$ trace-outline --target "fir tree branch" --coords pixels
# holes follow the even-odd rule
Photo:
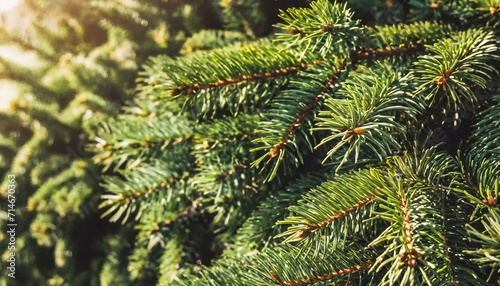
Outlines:
[[[186,198],[176,204],[172,204],[165,208],[152,206],[143,210],[140,219],[140,223],[134,228],[139,231],[136,241],[142,244],[151,251],[156,247],[163,247],[172,237],[182,233],[178,228],[184,228],[187,223],[192,223],[195,219],[200,214],[199,210],[202,203],[202,198],[199,197],[189,202]]]
[[[283,281],[278,275],[271,271],[270,274],[277,283],[279,283],[275,285],[286,286],[293,286],[308,285],[313,284],[318,282],[327,281],[336,278],[345,274],[355,273],[355,272],[370,268],[371,264],[371,261],[369,261],[365,264],[355,265],[349,268],[342,269],[323,275],[314,276],[306,278],[289,281]]]
[[[384,58],[393,56],[398,55],[409,55],[414,54],[418,52],[424,51],[425,49],[424,45],[420,44],[414,45],[405,45],[397,47],[393,46],[388,46],[385,48],[380,48],[376,49],[368,48],[363,49],[354,51],[351,55],[351,62],[355,63],[362,60],[371,59]]]
[[[266,19],[264,11],[266,11],[266,2],[257,2],[249,0],[218,0],[221,9],[221,13],[226,29],[231,30],[235,30],[243,32],[252,38],[262,36],[266,28]]]
[[[231,45],[236,45],[247,42],[248,38],[242,33],[236,31],[224,30],[201,30],[193,35],[185,41],[180,51],[180,55],[186,55],[197,51],[210,50],[217,48],[220,48]]]
[[[347,8],[347,4],[342,5],[335,2],[331,3],[327,0],[319,0],[311,3],[309,8],[293,8],[281,12],[280,17],[286,22],[282,24],[276,26],[291,32],[288,34],[277,34],[277,41],[285,43],[285,48],[298,48],[302,50],[299,57],[304,57],[306,53],[319,52],[323,58],[328,58],[333,54],[341,58],[347,57],[350,51],[359,46],[359,42],[363,36],[361,30],[359,20],[354,22],[352,12]]]
[[[359,248],[352,246],[342,252],[336,252],[332,254],[332,249],[325,249],[325,252],[319,257],[315,257],[310,254],[302,256],[300,260],[294,255],[295,249],[291,247],[280,246],[257,254],[250,259],[246,258],[220,261],[212,267],[204,270],[202,277],[197,279],[184,279],[179,283],[175,283],[175,285],[252,285],[260,286],[275,285],[302,285],[328,281],[330,283],[339,282],[359,278],[363,281],[369,281],[359,276],[364,273],[366,275],[372,263],[369,254],[358,252]],[[228,275],[221,275],[225,273]]]
[[[436,22],[415,22],[417,23],[391,25],[368,27],[368,42],[366,46],[369,48],[380,49],[391,46],[394,47],[399,47],[403,45],[408,45],[419,46],[429,44],[448,36],[454,29],[449,25],[443,24]]]
[[[500,191],[498,187],[500,184],[500,161],[499,159],[500,151],[498,147],[500,142],[498,129],[500,125],[500,96],[498,92],[490,98],[491,106],[480,112],[476,116],[477,121],[473,126],[473,132],[469,139],[469,145],[464,154],[460,154],[461,168],[461,173],[463,180],[463,184],[460,188],[467,198],[479,208],[492,208],[496,207],[498,198],[500,197]]]
[[[450,235],[444,236],[446,232],[453,228],[450,218],[445,220],[445,215],[450,216],[451,210],[441,211],[447,204],[439,190],[452,191],[456,186],[454,181],[458,179],[458,168],[452,157],[442,152],[438,152],[433,148],[412,156],[407,154],[402,157],[393,157],[388,161],[387,188],[382,188],[387,196],[385,199],[380,199],[380,211],[374,212],[381,218],[391,222],[391,226],[370,243],[370,247],[375,247],[381,243],[390,244],[376,260],[374,267],[379,271],[388,264],[383,280],[406,284],[410,281],[415,280],[428,285],[439,285],[453,281],[473,281],[474,274],[469,271],[462,271],[460,258],[451,261],[449,252],[445,247],[451,242]],[[447,271],[437,272],[429,270],[431,265],[439,267]],[[458,229],[450,232],[457,233]]]
[[[156,57],[140,76],[139,116],[168,112],[168,116],[189,121],[180,137],[161,133],[158,142],[139,135],[135,144],[120,149],[120,142],[129,140],[126,127],[110,135],[103,159],[118,154],[110,163],[125,167],[112,187],[108,212],[120,216],[143,212],[135,228],[140,230],[136,246],[150,245],[151,255],[142,250],[130,257],[130,269],[139,284],[159,271],[160,258],[168,263],[162,270],[168,285],[287,285],[355,283],[362,285],[485,285],[488,271],[498,266],[496,254],[500,165],[498,160],[499,130],[498,93],[491,99],[480,98],[480,92],[495,90],[498,65],[498,35],[473,26],[496,25],[496,3],[479,0],[446,2],[426,1],[384,1],[383,6],[363,7],[365,11],[380,13],[391,5],[407,8],[403,17],[417,18],[436,17],[441,21],[385,26],[361,26],[346,5],[317,0],[307,9],[293,8],[281,14],[286,23],[277,26],[290,32],[278,36],[279,45],[263,42],[193,54],[183,58]],[[442,108],[460,112],[469,102],[475,110],[479,100],[485,110],[480,117],[461,121],[465,125],[444,132],[465,139],[472,121],[476,120],[471,136],[456,158],[452,156],[454,138],[445,138],[446,145],[434,146],[427,133],[437,134],[435,126],[416,117]],[[182,258],[193,252],[192,240],[202,237],[202,245],[214,252],[202,262],[210,267],[183,264]],[[294,177],[317,168],[322,158],[327,167],[320,172],[333,176],[294,181]],[[190,235],[169,245],[166,238],[180,238],[178,228],[184,228]],[[489,4],[494,10],[488,19],[470,20],[469,15],[486,15]],[[481,7],[481,11],[465,14],[465,6]],[[380,15],[358,15],[362,20],[380,19]],[[162,163],[144,172],[140,168],[158,161]],[[285,238],[283,245],[271,240],[272,235]],[[221,258],[210,262],[223,247],[227,247]],[[200,214],[201,224],[189,218],[193,213]],[[224,1],[229,6],[252,1]],[[171,179],[178,181],[169,186],[160,186]],[[457,29],[446,24],[458,20]],[[166,119],[162,128],[174,126]],[[140,133],[146,127],[127,130]],[[188,164],[176,164],[186,156]],[[247,166],[259,166],[261,173]],[[174,140],[162,148],[164,140]],[[181,262],[180,272],[173,268]],[[270,227],[278,219],[277,228]]]
[[[310,132],[314,118],[322,100],[327,94],[327,89],[331,88],[332,84],[337,78],[344,64],[335,61],[331,63],[325,62],[312,69],[299,74],[300,81],[292,81],[289,87],[278,94],[269,107],[256,132],[261,136],[252,142],[258,146],[251,149],[252,152],[267,151],[253,162],[251,166],[257,166],[266,159],[264,168],[269,169],[266,176],[266,181],[271,181],[277,174],[280,166],[284,174],[290,174],[298,165],[303,163],[303,155],[299,150],[303,144],[312,152],[315,141]],[[299,100],[299,104],[290,104]],[[282,108],[288,106],[287,111]]]
[[[251,255],[261,250],[277,244],[277,241],[271,239],[276,235],[285,230],[274,223],[281,219],[284,219],[289,212],[286,208],[292,204],[297,203],[298,199],[310,189],[319,185],[325,178],[321,174],[312,173],[304,175],[290,183],[290,185],[284,190],[277,191],[272,191],[269,195],[258,207],[238,231],[234,239],[234,244],[226,249],[223,256],[230,257],[237,255]]]
[[[166,226],[174,222],[174,221],[182,219],[191,217],[198,212],[198,208],[202,202],[202,198],[198,198],[194,200],[187,207],[177,214],[174,218],[170,218],[163,221],[163,226]]]
[[[428,103],[429,107],[442,104],[447,108],[456,112],[464,109],[465,104],[477,104],[477,99],[471,88],[477,86],[485,89],[488,81],[492,79],[491,74],[499,74],[494,66],[490,65],[491,61],[500,59],[497,53],[498,45],[493,34],[480,30],[467,30],[469,31],[459,33],[451,39],[446,39],[426,47],[432,55],[421,55],[415,65],[414,74],[413,78],[418,87],[416,93],[420,95]]]
[[[173,158],[185,155],[189,150],[190,146],[183,143],[190,140],[193,132],[189,122],[183,118],[170,118],[166,116],[149,118],[130,122],[130,118],[126,117],[119,121],[113,120],[106,124],[102,124],[97,136],[95,148],[101,152],[94,157],[94,161],[104,164],[104,171],[113,166],[115,171],[124,166],[128,169],[136,167],[141,163],[162,154],[167,154]]]
[[[466,24],[473,24],[477,26],[484,27],[484,26],[488,27],[497,28],[500,24],[500,4],[495,0],[473,0],[469,1],[459,1],[451,12],[451,14],[462,19],[466,19],[468,23]]]
[[[295,132],[297,128],[301,126],[306,117],[315,109],[316,105],[318,105],[319,101],[325,97],[325,93],[327,89],[331,87],[334,81],[337,80],[340,74],[340,70],[344,67],[341,66],[339,69],[330,79],[323,87],[319,93],[316,97],[314,97],[313,101],[309,103],[305,109],[285,133],[283,137],[280,142],[274,145],[272,150],[268,153],[271,158],[275,158],[288,142]]]
[[[473,259],[482,267],[490,267],[491,271],[490,278],[494,271],[500,267],[500,212],[496,209],[491,209],[487,215],[481,221],[484,231],[482,231],[467,224],[467,230],[471,235],[473,241],[478,243],[482,246],[472,251],[468,251],[468,253],[473,254],[477,257]]]
[[[154,82],[153,90],[145,85],[156,98],[162,99],[182,101],[187,111],[194,111],[195,115],[201,118],[206,116],[210,118],[222,110],[227,110],[234,115],[241,110],[245,110],[252,105],[261,105],[267,102],[287,81],[293,75],[300,69],[308,67],[308,63],[314,63],[318,56],[312,55],[299,61],[292,52],[285,52],[267,42],[260,42],[246,47],[231,47],[215,50],[208,53],[198,53],[191,56],[175,60],[164,57],[155,58],[149,69],[154,71],[155,67],[161,69],[155,72],[153,80],[144,73],[143,79]],[[241,88],[241,84],[246,84],[247,88]],[[161,65],[154,64],[162,61]],[[254,94],[259,94],[258,98]]]
[[[394,120],[396,114],[406,114],[412,119],[423,110],[423,103],[417,99],[413,99],[407,96],[405,90],[405,78],[398,80],[385,64],[380,64],[377,69],[363,69],[363,73],[351,73],[350,79],[346,80],[342,89],[338,91],[338,98],[328,98],[325,103],[326,108],[319,113],[315,130],[324,130],[333,134],[323,138],[317,147],[330,142],[334,145],[323,162],[331,157],[333,163],[337,165],[337,171],[348,160],[350,155],[354,152],[354,162],[357,162],[362,150],[367,150],[380,160],[392,153],[391,149],[400,149],[399,137],[404,138],[406,133],[405,127],[401,123]],[[346,151],[341,157],[332,157],[337,151],[344,147]]]
[[[190,85],[179,86],[176,88],[168,91],[174,96],[181,94],[190,95],[194,94],[201,90],[214,88],[217,87],[224,87],[230,85],[235,85],[240,84],[243,82],[247,83],[252,82],[259,81],[265,79],[269,79],[276,78],[282,76],[288,76],[297,73],[300,69],[305,69],[309,66],[307,64],[303,64],[298,67],[294,66],[259,73],[255,73],[250,75],[243,75],[242,77],[222,79],[216,82],[208,83],[203,83],[199,84],[197,83]]]
[[[288,229],[275,237],[287,237],[283,242],[303,241],[302,247],[307,248],[315,244],[312,243],[320,237],[332,237],[333,243],[341,237],[362,236],[369,227],[363,220],[369,213],[371,209],[365,210],[365,205],[369,207],[375,200],[383,183],[383,176],[378,170],[373,169],[369,170],[363,170],[341,175],[334,178],[323,183],[309,192],[296,205],[288,208],[295,214],[277,223],[282,224],[291,225]],[[318,252],[317,245],[315,252]]]
[[[262,282],[254,285],[306,285],[324,281],[337,282],[348,280],[367,272],[366,270],[371,267],[372,263],[368,254],[365,255],[355,254],[355,247],[345,248],[343,252],[337,251],[329,253],[332,249],[325,249],[325,252],[317,257],[310,254],[305,254],[298,260],[294,254],[294,248],[278,247],[255,256],[256,265],[251,268],[259,275]],[[256,278],[254,273],[250,278]]]
[[[184,269],[179,266],[183,264],[182,254],[185,250],[185,246],[179,238],[175,237],[168,240],[166,244],[161,258],[160,259],[158,283],[156,284],[159,286],[168,286],[173,280],[176,276],[180,276]]]
[[[204,124],[196,126],[196,131],[193,138],[193,142],[197,145],[194,150],[212,148],[216,144],[221,142],[228,143],[236,141],[241,141],[250,140],[257,135],[255,131],[259,119],[259,115],[247,114],[241,114],[240,116],[234,117],[228,117],[216,120],[210,123]]]
[[[105,207],[109,208],[101,215],[104,217],[113,214],[109,221],[114,222],[122,218],[122,223],[126,222],[129,216],[135,213],[136,220],[140,218],[146,208],[153,206],[168,206],[164,208],[175,213],[177,209],[184,208],[191,194],[192,190],[186,186],[184,179],[190,174],[182,174],[184,164],[177,165],[173,163],[166,164],[161,162],[156,165],[142,166],[132,171],[121,171],[123,178],[110,176],[105,178],[106,181],[105,186],[107,190],[114,194],[107,194],[102,196],[103,202],[98,206],[101,208]]]
[[[215,225],[222,225],[232,228],[236,227],[235,222],[239,220],[244,213],[243,210],[247,210],[246,217],[255,206],[255,200],[266,192],[261,185],[261,180],[257,175],[255,169],[248,167],[254,156],[249,152],[250,141],[254,136],[257,116],[249,115],[242,115],[235,118],[222,118],[208,124],[201,124],[194,138],[194,154],[196,158],[197,174],[193,176],[191,183],[203,197],[206,212],[215,214],[214,221]]]

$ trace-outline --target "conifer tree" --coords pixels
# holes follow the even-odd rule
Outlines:
[[[145,274],[156,278],[157,285],[497,285],[500,256],[500,218],[498,204],[500,177],[499,15],[500,9],[496,1],[469,0],[443,1],[375,1],[368,7],[365,1],[345,1],[314,0],[308,7],[289,8],[280,12],[281,21],[271,40],[263,39],[211,50],[188,53],[182,57],[157,56],[150,59],[137,81],[140,86],[128,110],[115,119],[102,124],[95,139],[96,160],[108,171],[103,183],[107,192],[102,198],[103,217],[136,228],[131,249],[122,243],[114,243],[116,256],[126,260],[109,259],[103,270],[111,276],[126,267],[135,286]],[[239,1],[222,1],[228,5]]]
[[[82,1],[69,0],[59,1],[25,0],[18,10],[19,17],[1,27],[0,36],[2,48],[7,46],[16,52],[0,57],[0,81],[15,87],[17,97],[6,110],[0,110],[0,138],[1,222],[0,247],[3,261],[0,273],[0,285],[105,285],[99,277],[107,250],[132,229],[121,230],[100,219],[97,207],[101,193],[99,170],[92,162],[90,153],[85,146],[95,124],[116,116],[123,102],[131,97],[137,69],[149,55],[177,53],[187,37],[201,29],[217,28],[219,24],[210,22],[216,13],[202,7],[202,1],[138,1],[134,0]],[[9,278],[6,260],[12,251],[6,246],[9,241],[7,222],[8,188],[10,175],[16,176],[15,210],[17,226],[16,235],[16,279]],[[3,107],[5,98],[3,93],[0,98]],[[189,19],[198,19],[196,23]]]

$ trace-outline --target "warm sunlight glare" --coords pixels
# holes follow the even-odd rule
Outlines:
[[[0,0],[0,13],[6,11],[15,7],[20,4],[21,0]]]
[[[11,82],[3,80],[0,80],[0,111],[3,111],[11,109],[12,104],[14,100],[15,100],[19,93],[19,90],[15,84]]]
[[[5,45],[0,45],[0,57],[8,60],[22,67],[32,67],[35,69],[39,68],[43,63],[36,56],[36,54],[32,53],[25,52],[15,46]],[[10,109],[13,101],[17,98],[20,91],[18,86],[13,81],[6,79],[0,79],[0,111],[4,111]],[[0,73],[2,72],[0,67]]]

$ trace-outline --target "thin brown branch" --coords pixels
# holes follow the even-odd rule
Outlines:
[[[351,53],[351,61],[354,63],[359,61],[368,59],[373,58],[377,58],[388,57],[397,55],[412,54],[425,50],[425,46],[421,44],[415,44],[413,45],[406,45],[398,47],[389,47],[377,49],[370,49],[372,48],[358,50]]]
[[[199,90],[226,86],[243,82],[249,82],[256,81],[264,79],[273,78],[290,75],[296,73],[300,70],[304,70],[308,68],[312,65],[317,65],[320,61],[316,60],[309,64],[305,63],[295,66],[272,70],[259,73],[255,73],[250,75],[245,75],[238,77],[232,78],[222,79],[216,82],[208,83],[197,83],[190,85],[181,85],[176,88],[169,91],[171,95],[177,95],[183,93],[190,95],[194,93]]]
[[[295,66],[280,68],[274,70],[231,78],[222,79],[216,82],[206,83],[197,83],[190,85],[180,85],[176,88],[169,90],[169,93],[173,95],[178,95],[184,93],[190,95],[200,90],[226,86],[243,82],[250,82],[270,78],[285,76],[297,73],[300,70],[307,70],[310,66],[318,64],[323,61],[316,60],[311,63],[303,63]],[[355,62],[371,58],[387,57],[402,54],[412,54],[424,50],[424,46],[420,44],[408,45],[397,47],[391,47],[376,49],[364,49],[352,52],[350,58],[352,62]]]
[[[366,269],[370,268],[372,264],[371,259],[364,264],[355,265],[349,268],[342,269],[323,275],[319,275],[302,279],[295,280],[289,281],[283,281],[278,275],[271,271],[270,274],[272,278],[276,281],[278,286],[295,286],[306,285],[323,281],[325,281],[344,275],[346,275]]]
[[[443,91],[446,91],[447,89],[446,83],[449,78],[450,78],[451,74],[451,70],[447,69],[445,71],[444,69],[443,75],[439,77],[436,81],[436,84],[441,87]]]
[[[319,223],[311,225],[304,229],[299,231],[295,234],[294,239],[298,239],[306,237],[310,233],[326,226],[334,221],[339,220],[345,217],[351,213],[355,212],[364,206],[374,201],[375,201],[376,197],[372,195],[372,196],[366,198],[358,202],[352,206],[340,212],[334,216],[327,219]],[[304,223],[308,223],[305,219]]]
[[[360,201],[353,205],[353,206],[346,209],[342,211],[336,215],[322,222],[309,227],[309,231],[314,231],[320,228],[322,228],[334,221],[338,220],[343,218],[351,213],[355,212],[364,206],[374,201],[375,201],[376,197],[372,195],[373,196],[371,196]]]
[[[324,98],[324,95],[327,89],[332,85],[335,80],[337,80],[341,70],[345,66],[344,62],[339,68],[337,72],[333,75],[332,75],[328,81],[322,88],[316,97],[310,102],[306,108],[298,118],[291,125],[288,130],[280,141],[280,142],[274,145],[272,150],[267,154],[270,156],[270,160],[266,163],[269,163],[273,158],[277,156],[287,143],[293,135],[297,129],[301,126],[305,118],[313,111],[320,100]]]
[[[413,238],[411,230],[411,220],[407,203],[403,197],[400,197],[401,207],[403,213],[403,217],[404,221],[403,223],[405,236],[405,241],[406,247],[408,251],[400,255],[400,267],[409,267],[413,268],[417,266],[417,258],[422,255],[414,248],[413,243]]]

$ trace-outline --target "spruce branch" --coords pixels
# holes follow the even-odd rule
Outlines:
[[[383,48],[391,46],[394,47],[398,47],[402,45],[422,45],[429,44],[448,36],[454,29],[449,25],[443,24],[436,22],[415,22],[417,23],[391,25],[368,27],[368,42],[366,46],[370,48]]]
[[[249,152],[250,140],[245,141],[238,141],[223,143],[225,144],[216,143],[209,149],[202,150],[196,152],[197,172],[191,179],[191,183],[204,198],[205,208],[208,212],[215,213],[214,222],[235,227],[233,223],[239,220],[241,215],[247,208],[251,209],[256,198],[264,193],[264,189],[255,169],[249,167],[248,162],[253,161],[253,155]]]
[[[408,18],[412,21],[428,20],[431,19],[437,20],[450,13],[453,8],[452,1],[436,0],[427,0],[423,1],[415,0],[411,0],[407,2],[411,9]]]
[[[367,270],[372,266],[372,262],[370,258],[370,254],[362,251],[353,246],[347,247],[341,252],[337,251],[332,254],[330,249],[326,250],[323,254],[316,257],[309,254],[305,254],[299,259],[293,254],[297,251],[290,247],[283,246],[270,251],[266,251],[255,257],[256,265],[251,265],[253,270],[257,275],[252,275],[249,280],[257,285],[279,285],[294,286],[314,284],[320,282],[343,282],[351,280],[355,277],[359,278],[362,273],[366,274]]]
[[[500,25],[500,3],[495,0],[470,0],[468,1],[460,1],[456,7],[455,11],[460,11],[463,13],[460,15],[455,15],[466,19],[470,22],[475,24],[479,26],[484,26],[496,28]]]
[[[110,221],[114,222],[121,219],[124,224],[131,215],[135,214],[135,219],[138,220],[146,208],[161,206],[173,213],[177,213],[188,204],[189,198],[192,194],[192,190],[186,185],[185,178],[188,175],[181,172],[187,168],[184,166],[190,162],[181,162],[176,163],[172,162],[166,163],[159,162],[155,165],[143,165],[131,171],[121,171],[120,173],[123,178],[116,176],[111,176],[105,177],[105,187],[111,194],[102,195],[103,202],[98,207],[108,209],[101,215],[104,217],[112,214]]]
[[[383,48],[374,49],[372,48],[365,48],[356,50],[352,52],[350,58],[353,63],[356,63],[363,60],[376,59],[381,58],[385,58],[398,55],[412,55],[418,52],[425,50],[424,46],[420,44],[416,44],[414,45],[402,45],[398,47],[390,46]]]
[[[266,18],[263,12],[268,7],[263,3],[246,0],[218,0],[221,12],[225,27],[229,30],[235,30],[243,32],[251,38],[255,38],[263,34],[265,27]]]
[[[498,44],[493,34],[480,30],[469,30],[464,32],[459,33],[450,39],[445,39],[427,47],[429,51],[430,55],[421,55],[415,65],[413,80],[418,86],[416,93],[424,99],[430,107],[443,104],[446,108],[456,112],[464,109],[465,104],[477,104],[478,99],[472,90],[473,87],[485,88],[488,81],[492,79],[491,75],[499,73],[490,63],[491,61],[498,60],[497,48]]]
[[[202,196],[208,212],[215,214],[214,222],[234,227],[234,222],[240,219],[241,209],[251,208],[254,201],[262,190],[261,181],[258,177],[255,169],[249,167],[250,162],[254,160],[254,155],[249,152],[251,141],[255,136],[254,128],[256,127],[258,116],[252,115],[243,115],[235,118],[230,117],[216,120],[211,123],[203,124],[196,128],[196,134],[193,139],[195,144],[193,152],[195,159],[197,173],[191,179],[191,183]]]
[[[293,215],[276,223],[279,224],[290,225],[287,230],[275,237],[286,237],[285,242],[303,241],[303,248],[306,249],[313,245],[320,237],[331,237],[332,243],[337,244],[336,241],[343,241],[348,237],[363,236],[369,225],[365,225],[364,220],[370,212],[372,204],[381,185],[382,175],[378,170],[363,170],[342,175],[335,177],[331,180],[326,181],[303,196],[303,199],[299,200],[297,205],[289,207]],[[319,250],[316,248],[315,253]]]
[[[273,237],[283,231],[284,228],[274,224],[279,220],[285,219],[288,213],[287,207],[298,202],[301,196],[311,189],[319,185],[325,178],[319,173],[308,173],[293,181],[289,185],[285,190],[273,191],[268,196],[257,208],[241,227],[234,238],[234,244],[224,251],[224,256],[228,258],[235,255],[252,255],[262,250],[277,244],[277,240],[273,240]]]
[[[353,20],[353,13],[347,8],[347,4],[330,3],[328,0],[319,0],[311,3],[309,8],[291,8],[286,11],[281,11],[280,16],[286,23],[275,25],[290,33],[283,33],[277,34],[277,41],[285,43],[285,48],[297,48],[301,50],[300,56],[301,58],[308,54],[316,51],[320,53],[322,57],[327,58],[333,54],[341,58],[348,56],[350,51],[359,46],[361,39],[363,36],[359,21]]]
[[[18,150],[16,155],[12,159],[9,170],[5,173],[12,174],[16,176],[21,176],[26,175],[26,170],[33,168],[35,164],[33,160],[35,158],[38,160],[42,160],[46,155],[43,150],[48,147],[50,138],[53,138],[49,133],[47,129],[43,126],[38,126],[35,130],[31,138]],[[8,178],[6,175],[3,179],[2,185],[0,188],[0,194],[5,197],[7,197],[8,187]],[[26,199],[29,193],[21,195],[21,199]]]
[[[172,237],[167,242],[164,247],[163,253],[160,259],[158,282],[157,285],[160,286],[166,286],[171,285],[172,281],[178,276],[181,276],[186,269],[180,266],[186,264],[185,260],[182,255],[185,250],[185,246],[184,242],[178,237]]]
[[[146,67],[139,80],[138,106],[126,120],[162,121],[161,128],[137,124],[136,129],[118,128],[116,132],[103,129],[109,148],[99,150],[104,160],[117,156],[106,163],[118,165],[119,176],[107,180],[111,193],[104,197],[108,213],[118,219],[134,214],[140,215],[135,228],[140,231],[135,243],[157,253],[136,252],[130,259],[130,269],[138,284],[160,270],[164,285],[342,285],[355,283],[361,285],[485,285],[488,271],[497,269],[499,173],[499,102],[496,78],[499,57],[497,33],[473,26],[495,25],[490,20],[466,21],[456,28],[444,23],[466,19],[470,15],[459,15],[480,1],[398,1],[405,17],[423,16],[425,10],[441,21],[381,26],[361,26],[347,6],[325,0],[317,0],[307,9],[294,8],[280,14],[285,24],[277,25],[286,32],[278,36],[277,45],[265,41],[192,54],[182,58],[155,57]],[[462,121],[463,126],[440,126],[447,134],[466,138],[472,123],[472,135],[459,147],[458,156],[454,156],[454,138],[445,138],[446,146],[431,142],[439,131],[427,118],[435,110],[448,109],[458,113],[468,108],[474,113],[478,105],[485,110],[476,117]],[[193,253],[192,239],[211,240],[200,244],[219,251],[226,247],[221,256],[212,253],[202,262],[210,267],[185,263],[185,256]],[[154,118],[167,110],[170,117],[187,122],[176,131],[177,122]],[[157,140],[144,140],[145,129],[161,129]],[[130,141],[127,131],[142,133],[131,145],[121,148],[120,141]],[[222,0],[229,10],[251,2]],[[487,90],[497,93],[491,98],[483,98],[478,94]],[[381,15],[360,15],[364,21]],[[315,172],[296,181],[298,175]],[[192,234],[182,238],[182,229]],[[414,9],[417,2],[422,4],[421,9]],[[181,269],[171,268],[180,262]],[[386,8],[394,2],[384,1]],[[188,163],[179,164],[185,156]],[[169,264],[160,266],[160,259]],[[325,163],[320,169],[318,159]]]
[[[153,96],[158,99],[179,100],[185,106],[186,110],[191,111],[200,118],[212,118],[222,110],[235,114],[241,111],[248,111],[249,107],[255,105],[260,106],[269,101],[274,95],[298,70],[307,68],[309,63],[313,63],[314,56],[298,60],[292,52],[282,51],[277,47],[265,41],[243,47],[231,47],[215,50],[209,53],[197,53],[187,57],[175,60],[162,57],[153,60],[162,62],[161,69],[154,78],[145,77],[146,80],[154,83]]]
[[[88,161],[84,160],[76,160],[66,169],[54,174],[38,188],[36,193],[29,197],[26,208],[28,211],[49,212],[55,212],[61,217],[65,217],[67,213],[76,212],[85,213],[90,211],[84,202],[87,197],[91,194],[92,189],[96,183],[92,178],[92,170]],[[53,200],[49,200],[50,196]]]
[[[295,286],[319,283],[335,283],[358,279],[362,281],[370,281],[361,277],[371,266],[370,254],[362,252],[360,248],[352,245],[343,252],[337,252],[332,255],[331,249],[327,249],[322,257],[314,257],[310,255],[303,255],[299,260],[294,254],[297,250],[290,246],[282,246],[277,248],[269,249],[250,258],[235,259],[228,261],[221,261],[210,268],[204,269],[200,278],[190,280],[184,279],[173,285],[254,285],[258,286],[277,285]]]
[[[183,144],[191,138],[193,132],[189,122],[185,118],[164,116],[135,120],[125,116],[122,120],[110,120],[110,122],[102,124],[97,137],[95,138],[96,144],[94,148],[100,151],[99,155],[94,156],[94,161],[99,162],[104,165],[104,171],[112,167],[115,171],[123,167],[127,169],[132,169],[137,166],[143,161],[147,161],[161,154],[167,154],[173,157],[178,157],[189,152],[189,145]]]
[[[128,257],[128,262],[127,269],[129,273],[131,280],[138,284],[147,283],[152,280],[156,273],[158,266],[158,259],[159,253],[150,251],[144,247],[138,247],[133,249],[131,254]]]
[[[303,162],[304,147],[311,153],[315,144],[315,140],[310,131],[312,127],[314,118],[333,83],[338,77],[343,66],[337,60],[332,63],[325,62],[316,67],[298,74],[298,80],[292,81],[288,87],[277,95],[267,110],[256,131],[261,136],[252,141],[257,146],[251,149],[252,152],[267,151],[253,162],[251,166],[259,166],[261,162],[265,162],[263,169],[268,169],[265,181],[270,181],[277,175],[280,168],[284,174],[289,174]]]
[[[249,284],[247,276],[249,268],[248,267],[250,260],[245,258],[229,261],[219,260],[216,264],[209,268],[205,266],[202,270],[199,277],[192,277],[187,274],[188,279],[180,279],[174,280],[172,284],[168,285],[191,286],[204,286],[227,285],[245,285]]]
[[[467,231],[471,236],[471,240],[480,244],[480,248],[474,250],[468,251],[469,254],[473,254],[475,256],[474,261],[478,263],[482,267],[487,267],[491,268],[491,272],[490,277],[500,266],[500,212],[496,209],[491,209],[489,212],[481,221],[484,231],[478,229],[470,225],[467,225]]]
[[[345,81],[336,98],[328,98],[325,103],[325,110],[320,111],[314,130],[323,130],[332,133],[322,139],[319,146],[329,143],[333,145],[323,162],[331,157],[342,148],[347,149],[342,158],[337,158],[333,163],[337,165],[337,171],[348,159],[354,152],[354,162],[357,162],[362,150],[370,150],[379,161],[391,154],[392,150],[400,148],[399,138],[404,138],[406,133],[404,125],[395,120],[397,114],[407,114],[411,119],[421,112],[423,105],[419,100],[413,99],[407,95],[404,89],[405,78],[399,80],[399,86],[394,75],[386,65],[380,64],[377,69],[362,68],[362,72],[352,73],[350,78]]]
[[[480,112],[476,116],[477,121],[473,126],[474,129],[469,140],[469,145],[464,154],[460,154],[461,170],[464,184],[460,188],[468,198],[479,208],[495,208],[500,197],[500,163],[499,156],[500,152],[498,134],[499,136],[498,128],[500,124],[498,119],[500,115],[500,97],[498,93],[491,97],[491,106]]]
[[[443,200],[452,197],[461,197],[459,193],[454,193],[455,181],[459,179],[459,169],[452,157],[442,152],[437,152],[435,148],[425,150],[420,154],[416,153],[411,157],[408,153],[402,157],[394,156],[389,162],[389,167],[387,177],[388,188],[381,188],[388,193],[385,201],[380,198],[380,210],[376,211],[376,215],[391,224],[385,231],[369,244],[373,248],[382,243],[388,246],[376,260],[374,264],[376,271],[380,271],[387,266],[383,280],[392,283],[423,283],[427,285],[439,285],[453,281],[469,281],[474,279],[475,274],[468,271],[460,273],[462,269],[460,264],[464,260],[456,259],[450,260],[450,254],[454,255],[455,249],[449,250],[444,248],[456,245],[451,243],[450,234],[460,232],[452,229],[451,220],[444,217],[451,217],[452,211],[446,209],[451,204]],[[453,194],[453,196],[443,196],[441,190]],[[444,270],[437,272],[430,269],[437,268]]]
[[[197,125],[193,140],[196,145],[194,150],[206,150],[211,148],[218,144],[221,144],[225,142],[229,142],[251,140],[256,136],[255,130],[258,124],[258,121],[260,116],[255,114],[242,114],[236,117],[227,117],[213,121],[209,123]]]
[[[485,110],[480,112],[476,115],[477,121],[473,127],[474,127],[470,140],[475,143],[470,148],[470,153],[472,157],[482,157],[483,150],[488,150],[488,152],[494,156],[488,156],[493,166],[497,166],[500,162],[499,157],[494,155],[500,153],[499,147],[500,141],[500,90],[497,84],[495,93],[493,95],[489,100],[489,106]]]

